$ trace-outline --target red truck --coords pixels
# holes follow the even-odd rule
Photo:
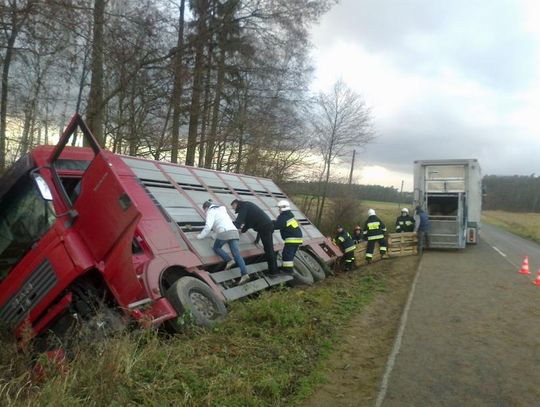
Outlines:
[[[240,248],[252,281],[240,286],[234,282],[240,275],[239,269],[223,270],[225,263],[211,250],[211,241],[195,239],[205,222],[201,204],[209,198],[228,207],[234,198],[256,203],[273,218],[277,215],[276,202],[287,197],[272,180],[117,155],[101,148],[81,118],[75,114],[56,146],[40,146],[19,160],[0,180],[0,323],[13,330],[18,337],[42,337],[51,332],[61,336],[76,321],[86,321],[100,328],[119,320],[134,319],[146,324],[165,324],[171,330],[181,329],[182,315],[191,315],[198,324],[209,325],[226,315],[226,303],[288,280],[308,284],[325,277],[324,266],[333,262],[341,254],[293,204],[292,209],[304,232],[304,243],[295,260],[295,276],[267,276],[264,272],[267,268],[262,247],[254,243],[255,235],[251,231],[241,235]],[[82,135],[87,147],[75,147],[73,140]],[[276,253],[283,244],[277,232],[274,237]]]

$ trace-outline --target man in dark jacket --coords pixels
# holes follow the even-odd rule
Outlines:
[[[338,245],[343,253],[342,262],[344,269],[348,271],[353,269],[355,265],[355,259],[354,252],[356,248],[354,241],[349,233],[345,231],[342,225],[337,225],[336,230],[337,234],[333,241],[336,245]]]
[[[280,213],[274,223],[274,229],[279,230],[284,243],[284,247],[282,253],[282,264],[281,268],[284,273],[289,274],[293,273],[294,265],[294,258],[298,249],[303,242],[303,235],[299,224],[292,213],[289,201],[285,200],[280,200],[277,205]]]
[[[422,209],[419,204],[416,208],[415,222],[416,220],[415,229],[416,234],[417,232],[418,242],[418,251],[419,255],[423,255],[423,249],[429,245],[428,240],[428,235],[430,228],[430,223],[428,214]]]
[[[251,228],[257,232],[259,237],[262,242],[268,266],[268,274],[273,275],[279,274],[273,244],[273,236],[274,224],[268,215],[260,208],[252,202],[235,199],[231,202],[231,206],[237,214],[237,218],[234,222],[237,228],[241,228],[241,233],[244,233]]]
[[[366,260],[369,264],[372,260],[376,242],[379,243],[379,251],[382,257],[386,256],[387,248],[387,244],[385,238],[386,228],[383,222],[377,217],[374,209],[368,209],[368,217],[363,228],[364,240],[367,240]]]
[[[409,215],[409,211],[408,208],[403,208],[402,207],[400,216],[396,219],[396,231],[397,233],[406,232],[413,232],[415,227],[415,221],[413,217]]]

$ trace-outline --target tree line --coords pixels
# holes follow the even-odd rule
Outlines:
[[[484,194],[483,205],[483,209],[494,210],[503,210],[513,212],[540,212],[540,176],[533,175],[527,176],[521,176],[517,175],[511,176],[506,176],[488,175],[483,178],[483,188]]]
[[[401,192],[394,187],[387,187],[379,185],[369,185],[349,184],[334,182],[330,182],[327,187],[328,195],[335,199],[344,198],[358,200],[365,200],[400,203],[410,206],[414,197],[411,192]],[[303,195],[307,197],[316,199],[319,195],[319,191],[323,190],[323,183],[315,182],[289,182],[282,184],[283,189],[291,195]]]
[[[74,112],[82,114],[94,135],[103,146],[117,153],[272,178],[279,182],[296,178],[299,173],[310,173],[314,179],[329,181],[332,164],[373,139],[370,114],[361,97],[340,81],[329,91],[313,95],[308,90],[311,74],[309,29],[338,1],[329,0],[3,0],[0,7],[0,62],[1,68],[0,117],[0,172],[36,145],[52,143]],[[315,162],[305,158],[318,156]]]

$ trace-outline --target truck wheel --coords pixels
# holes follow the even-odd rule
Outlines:
[[[192,317],[196,325],[207,327],[211,327],[223,320],[227,313],[225,305],[214,293],[209,286],[196,278],[192,277],[184,277],[177,280],[166,292],[166,297],[174,307],[178,314],[178,318],[173,322],[171,321],[168,325],[169,330],[180,331],[185,324],[185,318]]]
[[[116,310],[108,306],[93,286],[85,284],[76,284],[72,289],[74,315],[80,325],[78,335],[81,339],[98,340],[103,339],[115,333],[122,331],[126,326],[125,322],[121,314]]]
[[[314,279],[312,274],[308,266],[298,258],[295,256],[294,262],[294,266],[293,279],[291,282],[292,285],[313,285]]]
[[[315,282],[323,280],[326,278],[325,270],[324,269],[319,262],[315,259],[311,253],[300,250],[298,250],[295,256],[308,267],[312,275]]]

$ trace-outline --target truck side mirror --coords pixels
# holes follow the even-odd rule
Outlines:
[[[47,201],[52,201],[52,194],[50,189],[44,178],[40,175],[36,173],[34,173],[33,175],[32,173],[33,179],[43,199]]]

